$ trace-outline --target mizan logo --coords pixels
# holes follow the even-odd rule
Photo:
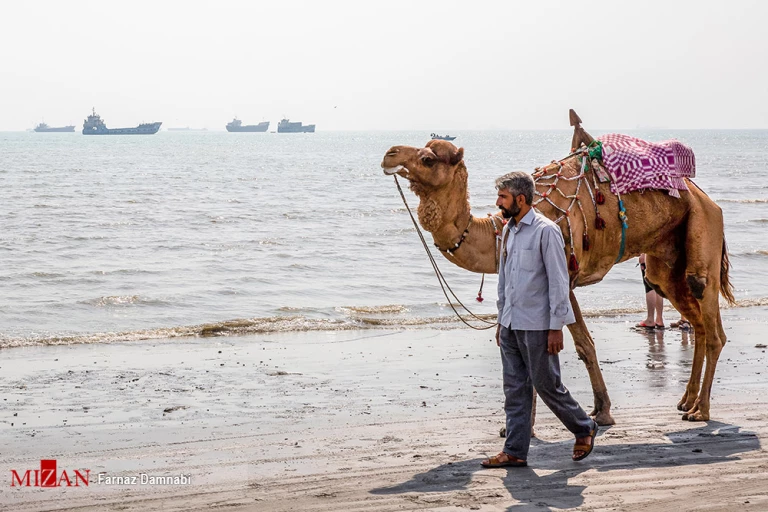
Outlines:
[[[75,470],[68,474],[66,470],[57,473],[57,459],[40,460],[40,469],[27,470],[20,475],[16,470],[11,470],[11,487],[77,487],[89,485],[89,469]]]

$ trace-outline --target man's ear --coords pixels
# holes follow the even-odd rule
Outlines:
[[[463,148],[459,148],[451,157],[450,161],[450,165],[455,165],[459,163],[459,162],[463,160],[463,152],[464,152]]]

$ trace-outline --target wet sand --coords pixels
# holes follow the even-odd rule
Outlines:
[[[694,349],[687,335],[676,330],[646,333],[631,330],[636,318],[589,320],[618,425],[602,429],[593,454],[580,464],[569,460],[572,438],[541,403],[528,468],[482,470],[478,461],[502,448],[498,432],[503,423],[499,355],[490,331],[442,330],[310,332],[223,338],[161,340],[126,343],[0,349],[0,471],[0,510],[255,510],[378,511],[401,510],[767,510],[768,502],[768,358],[764,347],[768,308],[723,310],[729,342],[722,354],[713,391],[712,422],[684,423],[675,407],[686,382]],[[59,470],[90,469],[90,486],[52,489],[10,487],[10,472],[39,468],[39,460],[57,458]],[[567,336],[566,348],[561,358],[565,383],[587,410],[593,400],[587,375]],[[189,485],[138,485],[97,483],[100,472],[104,477],[182,475],[190,477]]]

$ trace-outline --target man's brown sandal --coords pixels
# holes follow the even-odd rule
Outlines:
[[[503,452],[502,452],[497,455],[485,460],[481,462],[481,465],[486,468],[516,467],[523,467],[527,466],[527,461],[513,457]]]
[[[573,448],[573,452],[574,454],[572,458],[573,461],[578,461],[582,460],[588,456],[592,451],[594,447],[595,440],[597,432],[597,425],[596,422],[589,435],[590,439],[591,439],[590,444],[582,444],[576,443]],[[582,452],[580,455],[576,455],[577,452]]]

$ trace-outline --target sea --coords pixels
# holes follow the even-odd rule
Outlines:
[[[324,132],[297,134],[163,131],[155,135],[86,137],[78,133],[0,132],[0,181],[3,193],[0,211],[0,348],[46,344],[97,343],[196,336],[233,336],[276,332],[366,329],[467,329],[457,319],[440,286],[391,176],[384,176],[379,163],[391,145],[423,146],[430,138],[425,132]],[[745,317],[768,305],[768,130],[621,130],[631,135],[653,141],[675,138],[694,148],[697,160],[696,183],[723,208],[737,306]],[[554,131],[460,131],[454,143],[464,148],[473,215],[482,216],[496,211],[494,179],[507,171],[532,169],[568,154],[571,130]],[[644,316],[644,293],[636,258],[615,266],[601,283],[575,291],[586,317]],[[476,301],[483,277],[455,267],[433,248],[427,233],[430,248],[456,297],[482,319],[495,315],[496,275],[484,275],[482,302]],[[419,200],[403,184],[407,200],[414,211]],[[589,130],[595,137],[613,130]]]

